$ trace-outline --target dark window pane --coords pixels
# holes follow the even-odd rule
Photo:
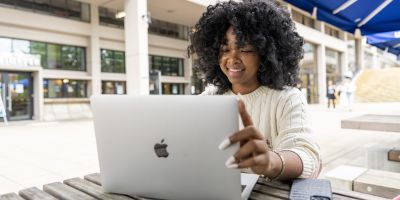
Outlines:
[[[74,70],[78,69],[77,68],[77,60],[76,51],[76,47],[68,46],[62,46],[61,51],[62,49],[62,57],[63,65],[63,69]]]
[[[30,49],[31,54],[36,55],[40,55],[41,59],[41,66],[45,68],[47,68],[47,64],[46,59],[47,61],[46,52],[46,45],[45,43],[37,42],[31,42],[30,45],[31,51]]]
[[[86,49],[81,47],[77,47],[76,50],[76,54],[77,52],[76,57],[77,55],[76,61],[77,59],[77,65],[76,65],[78,70],[86,71],[84,70],[86,70],[86,64],[85,55],[86,55],[85,51]]]
[[[80,2],[68,0],[67,3],[67,9],[68,17],[73,19],[80,20],[81,18],[81,4]]]
[[[149,33],[151,33],[169,37],[181,39],[188,40],[188,30],[189,30],[188,26],[181,25],[164,21],[156,19],[151,19],[152,23],[149,26]]]
[[[184,72],[183,59],[179,58],[168,57],[158,56],[153,56],[151,55],[149,59],[152,61],[150,63],[149,61],[150,69],[155,70],[160,70],[162,75],[169,76],[184,76]]]
[[[32,10],[33,0],[15,0],[16,6],[20,9],[27,10],[31,11]]]
[[[15,3],[15,1],[13,0],[0,0],[0,4],[1,6],[10,7],[14,7]]]
[[[48,44],[47,47],[48,51],[47,56],[47,67],[50,69],[61,69],[62,64],[61,61],[61,46],[59,45],[52,44]]]
[[[51,11],[54,15],[62,17],[68,17],[68,14],[66,10],[66,0],[51,0]]]
[[[36,12],[47,14],[50,12],[50,3],[49,1],[51,0],[34,0],[33,8],[35,11]]]
[[[125,53],[120,51],[116,51],[103,49],[101,51],[101,68],[102,72],[122,73],[125,73]]]
[[[114,54],[115,60],[115,70],[114,70],[115,72],[124,73],[125,71],[125,59],[124,54],[125,53],[116,51]]]

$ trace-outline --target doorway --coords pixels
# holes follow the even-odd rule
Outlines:
[[[33,89],[32,78],[31,73],[27,72],[8,72],[0,71],[0,94],[3,101],[8,121],[24,120],[28,120],[32,119],[33,113],[33,97],[32,99]]]

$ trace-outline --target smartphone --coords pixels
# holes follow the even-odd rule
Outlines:
[[[332,194],[331,185],[329,180],[321,179],[297,179],[293,181],[292,186],[290,190],[290,194],[289,199],[292,200],[331,200],[332,198]]]

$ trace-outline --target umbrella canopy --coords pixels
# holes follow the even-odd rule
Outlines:
[[[388,32],[375,34],[367,36],[367,43],[375,46],[381,49],[389,52],[394,54],[398,56],[400,56],[400,31],[396,31],[392,32]]]
[[[378,33],[400,30],[400,0],[327,0],[323,1],[319,0],[284,0],[289,3],[314,15],[319,20],[324,21],[351,33],[355,33],[356,29],[359,29],[362,35],[368,35]]]

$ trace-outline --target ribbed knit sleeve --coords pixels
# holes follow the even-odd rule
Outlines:
[[[312,130],[309,125],[307,113],[307,103],[301,92],[294,88],[282,93],[281,99],[277,105],[277,111],[276,115],[277,119],[277,129],[278,135],[275,141],[273,141],[275,149],[279,151],[284,150],[288,150],[294,152],[301,158],[303,166],[303,171],[300,178],[316,178],[319,174],[321,166],[320,150],[318,145],[313,138]]]

